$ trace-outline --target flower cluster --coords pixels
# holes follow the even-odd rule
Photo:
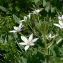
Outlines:
[[[34,13],[30,13],[26,16],[24,16],[24,19],[19,21],[20,23],[18,27],[14,26],[14,30],[8,32],[13,32],[13,33],[17,32],[22,31],[22,26],[23,28],[22,22],[25,22],[27,19],[28,17],[30,19],[31,14],[35,14],[39,13],[42,9],[38,9],[34,11],[32,12]]]
[[[13,33],[22,31],[23,24],[21,23],[27,21],[27,18],[29,18],[30,20],[31,14],[35,14],[39,13],[42,9],[38,9],[34,11],[31,12],[33,13],[30,13],[26,16],[24,16],[24,19],[19,21],[20,22],[19,26],[14,26],[14,30],[9,31],[9,32],[13,32]],[[21,39],[25,42],[18,43],[21,45],[26,45],[25,48],[25,52],[29,47],[30,46],[34,46],[34,42],[35,42],[39,39],[37,38],[33,39],[33,32],[29,37],[29,38],[28,40],[25,36],[21,36]]]
[[[28,39],[24,36],[21,36],[21,39],[24,41],[19,43],[21,45],[25,45],[25,49],[24,47],[25,51],[29,49],[28,48],[31,46],[34,46],[34,42],[35,42],[39,39],[37,38],[33,39],[33,33],[31,34],[30,35]],[[32,14],[37,14],[43,9],[38,9],[34,11],[31,12],[33,13],[30,13],[26,16],[24,16],[24,19],[19,21],[20,22],[19,26],[14,26],[14,30],[8,32],[13,32],[13,33],[22,31],[22,27],[24,26],[22,22],[26,22],[28,18],[29,19],[30,19]],[[63,27],[63,14],[62,16],[58,16],[59,24],[54,23],[54,25],[60,28],[61,30]],[[57,35],[52,36],[51,32],[50,34],[46,35],[46,39],[49,39],[50,40],[56,37]]]

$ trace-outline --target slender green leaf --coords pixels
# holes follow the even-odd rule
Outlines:
[[[1,10],[6,12],[7,10],[5,7],[1,6],[0,7]]]
[[[19,24],[20,18],[19,18],[14,14],[13,13],[13,18],[15,21],[15,22]]]

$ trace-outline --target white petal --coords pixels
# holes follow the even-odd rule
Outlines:
[[[60,27],[61,25],[63,28],[63,24],[62,21],[59,20]]]
[[[14,29],[17,30],[18,30],[18,27],[14,26]]]
[[[56,37],[54,36],[50,37],[52,38]]]
[[[53,24],[56,26],[61,28],[62,27],[58,24]]]
[[[21,39],[25,42],[27,43],[28,41],[26,37],[22,36],[21,35]]]
[[[34,42],[35,42],[39,39],[37,38],[36,38],[31,41]]]
[[[37,9],[39,10],[36,10],[37,13],[41,11],[42,10]]]
[[[38,9],[32,12],[35,14],[38,13],[43,9]]]
[[[21,23],[26,20],[21,20],[19,22]]]
[[[33,32],[29,37],[29,41],[32,41],[33,37]]]
[[[26,45],[26,43],[22,42],[18,44],[22,45]]]
[[[34,46],[34,43],[29,44],[32,46]]]
[[[30,13],[27,15],[30,20],[31,14],[31,13]]]
[[[8,32],[13,32],[14,33],[18,31],[15,30],[10,31]]]
[[[58,19],[61,20],[61,18],[62,17],[58,16]]]
[[[25,51],[29,48],[28,44],[26,47],[25,45]]]
[[[19,26],[19,28],[22,28],[22,23],[20,23]]]
[[[27,19],[27,17],[25,15],[24,18],[25,22]]]
[[[51,38],[52,35],[50,33],[49,37]]]
[[[63,20],[63,16],[62,14],[62,18]]]

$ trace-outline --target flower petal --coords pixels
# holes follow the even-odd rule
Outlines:
[[[35,42],[39,39],[37,38],[36,38],[31,41],[34,42]]]
[[[17,30],[18,30],[18,27],[14,26],[14,29]]]
[[[58,19],[61,20],[61,16],[58,16]]]
[[[61,25],[63,28],[63,24],[62,21],[59,20],[60,27]]]
[[[35,14],[38,13],[43,9],[38,9],[32,12]]]
[[[63,20],[63,16],[62,14],[62,18]]]
[[[49,34],[49,38],[53,37],[51,36],[53,35]]]
[[[25,15],[24,18],[25,22],[27,19],[27,17]]]
[[[21,22],[19,25],[19,28],[22,28],[23,27]]]
[[[14,33],[18,31],[15,30],[10,31],[8,32],[13,32]]]
[[[29,41],[32,41],[33,37],[33,32],[29,37]]]
[[[27,16],[30,20],[31,14],[31,13],[30,12]]]
[[[26,47],[25,45],[25,51],[29,48],[28,44]]]
[[[21,39],[25,42],[27,43],[28,41],[26,37],[22,36],[21,35]]]
[[[56,26],[62,28],[59,24],[53,24]]]
[[[18,44],[22,45],[26,45],[26,43],[22,42]]]
[[[19,22],[21,23],[26,20],[21,20]]]
[[[32,43],[29,45],[33,46],[36,44]]]

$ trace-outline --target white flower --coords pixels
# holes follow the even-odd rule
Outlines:
[[[62,29],[63,27],[63,21],[62,23],[63,19],[63,14],[62,16],[58,16],[59,24],[54,23],[54,25]]]
[[[20,23],[18,27],[14,26],[14,30],[8,32],[14,32],[12,33],[18,32],[22,30],[21,28],[23,27],[22,23]]]
[[[26,21],[27,19],[26,15],[25,17],[24,15],[24,19],[19,21],[20,22]]]
[[[25,48],[25,52],[29,47],[30,46],[34,46],[34,42],[38,40],[38,38],[33,39],[33,35],[32,33],[29,37],[29,39],[25,38],[27,37],[21,36],[21,39],[25,42],[18,43],[21,45],[26,45]]]
[[[52,39],[56,37],[57,35],[57,34],[53,36],[52,36],[51,32],[49,35],[46,35],[47,40],[48,39]]]
[[[32,11],[34,15],[35,14],[39,13],[39,12],[43,9],[38,9],[34,11]]]
[[[59,24],[55,24],[54,22],[54,25],[62,29],[63,27],[63,23],[60,19],[59,22]]]

